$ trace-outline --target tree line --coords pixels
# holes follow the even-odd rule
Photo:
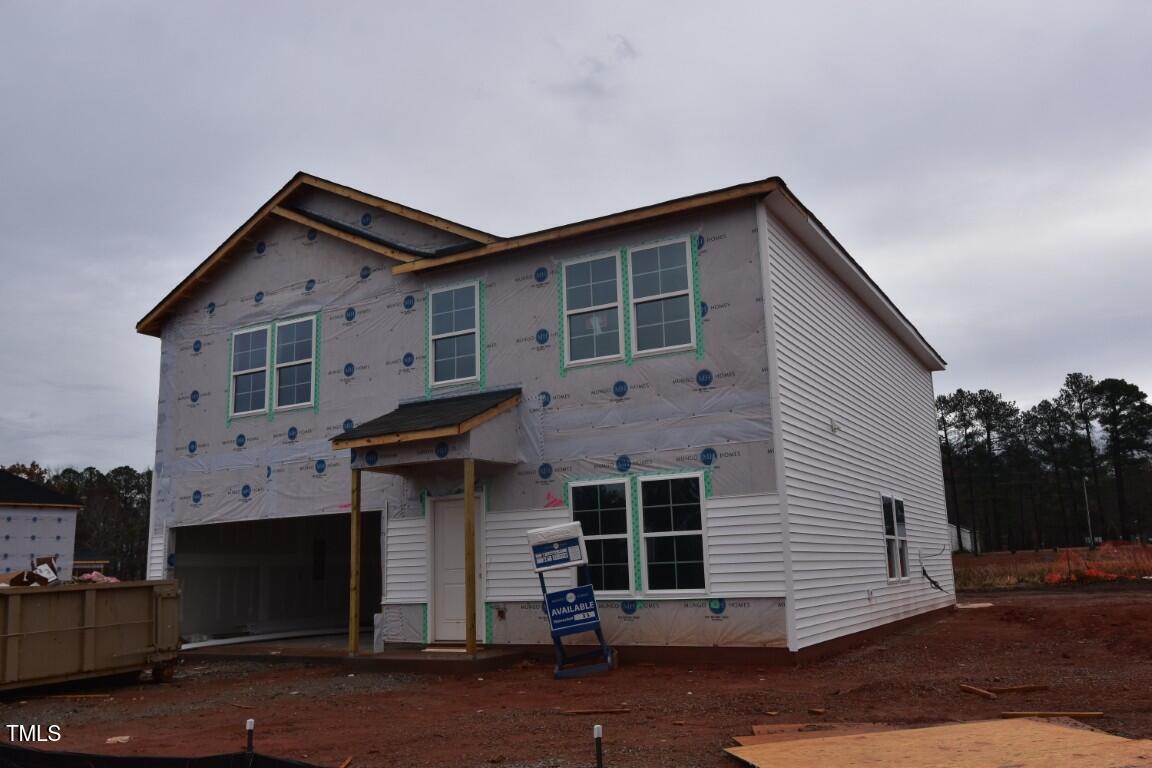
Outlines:
[[[71,468],[53,471],[33,462],[0,467],[11,473],[47,486],[74,499],[84,507],[78,511],[76,526],[76,550],[89,550],[95,555],[110,560],[105,572],[124,580],[145,578],[146,551],[152,476],[151,469],[139,472],[129,466],[122,466],[103,473],[91,466],[81,471]]]
[[[1152,405],[1140,387],[1123,379],[1109,378],[1096,381],[1091,375],[1068,373],[1058,394],[1024,411],[991,390],[968,391],[963,389],[935,398],[949,521],[971,530],[976,551],[1077,546],[1104,540],[1152,541]]]

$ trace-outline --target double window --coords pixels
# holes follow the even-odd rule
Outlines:
[[[589,556],[588,570],[593,587],[599,591],[627,592],[640,591],[650,593],[663,592],[700,591],[706,588],[702,507],[699,476],[640,478],[640,531],[632,531],[628,484],[624,481],[574,484],[571,488],[571,503],[574,520],[581,523]],[[633,584],[634,563],[637,557],[641,558],[642,584]]]
[[[430,296],[430,343],[432,358],[432,384],[443,384],[469,381],[477,377],[477,339],[478,317],[477,284],[471,284],[460,287],[432,292]]]
[[[564,264],[563,304],[566,336],[566,363],[573,364],[619,359],[626,351],[632,354],[644,354],[689,348],[695,344],[695,323],[690,246],[688,238],[633,249],[622,254],[605,254]],[[626,259],[631,279],[627,297],[621,295],[622,277],[622,259]],[[624,317],[632,320],[630,338],[623,339]]]
[[[313,405],[314,399],[315,318],[310,317],[289,320],[236,332],[232,336],[231,379],[231,415],[238,416],[268,411],[269,405],[268,393],[270,386],[273,393],[274,407],[278,409]],[[274,378],[269,379],[269,370],[274,371]]]
[[[908,578],[908,547],[904,503],[902,499],[884,495],[882,500],[885,534],[885,543],[888,579],[893,580]]]

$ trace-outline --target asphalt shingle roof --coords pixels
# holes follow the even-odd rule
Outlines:
[[[28,480],[0,469],[0,505],[7,504],[56,506],[82,506],[79,502],[46,486]]]
[[[394,410],[334,437],[331,441],[345,441],[427,430],[459,425],[521,394],[521,388],[508,388],[491,391],[402,404]]]

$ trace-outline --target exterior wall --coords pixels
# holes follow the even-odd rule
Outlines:
[[[761,243],[770,281],[770,308],[778,384],[779,432],[786,504],[784,545],[790,555],[791,646],[794,650],[954,603],[954,595],[931,375],[851,293],[812,257],[778,221],[763,215]],[[881,494],[892,494],[904,498],[908,528],[909,579],[888,580]],[[947,592],[935,591],[921,574],[921,565]]]
[[[63,580],[72,577],[75,541],[76,510],[0,505],[0,572],[9,573],[28,569],[37,557],[55,557],[59,574]]]

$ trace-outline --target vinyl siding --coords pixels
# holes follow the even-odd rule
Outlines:
[[[160,533],[154,534],[149,538],[146,579],[151,580],[159,580],[165,578],[166,572],[166,531],[161,531]]]
[[[710,498],[707,503],[707,560],[709,567],[709,593],[718,597],[783,597],[785,593],[785,571],[783,559],[782,538],[777,495],[770,494]]]
[[[534,510],[490,511],[484,521],[485,600],[490,601],[541,600],[539,580],[532,567],[532,560],[526,536],[528,530],[570,522],[572,517],[566,506]],[[565,569],[549,573],[546,577],[549,588],[560,589],[574,584],[575,569]]]
[[[786,543],[790,547],[794,650],[954,603],[954,597],[931,375],[847,289],[819,263],[769,214],[766,238],[779,395],[780,431],[787,499]],[[889,493],[905,499],[910,579],[898,582],[888,581],[881,496]],[[920,573],[921,560],[928,572],[947,592],[935,591]]]
[[[384,537],[384,559],[383,566],[384,586],[382,603],[389,604],[425,603],[428,599],[428,581],[427,522],[425,518],[387,519]]]

